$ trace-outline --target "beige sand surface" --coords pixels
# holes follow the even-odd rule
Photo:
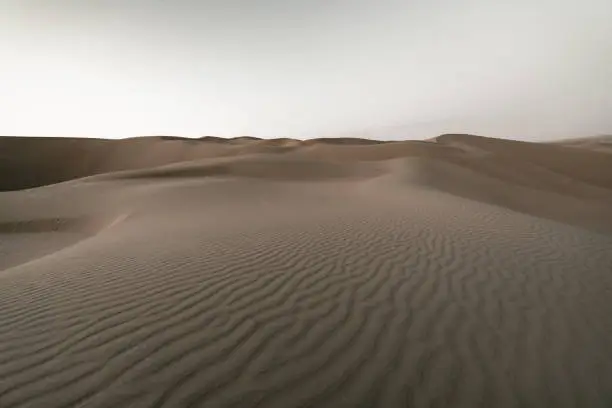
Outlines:
[[[156,137],[116,140],[24,138],[0,138],[0,407],[390,407],[612,407],[612,151],[583,143],[537,144],[462,135],[444,135],[429,141],[376,143],[364,140],[278,140]]]

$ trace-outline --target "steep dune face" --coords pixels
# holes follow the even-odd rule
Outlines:
[[[459,147],[466,146],[477,149],[493,158],[509,160],[518,166],[525,164],[540,167],[578,181],[608,189],[612,189],[612,174],[609,170],[612,165],[612,155],[606,152],[593,150],[589,151],[572,149],[567,146],[556,144],[532,143],[480,137],[469,135],[444,135],[436,139],[437,143],[454,145]]]
[[[435,141],[462,150],[462,154],[449,155],[442,160],[422,161],[419,173],[424,183],[460,196],[505,207],[516,211],[605,231],[612,231],[612,155],[599,151],[576,150],[569,147],[491,139],[466,135],[443,135]]]
[[[104,170],[104,158],[112,153],[114,142],[105,140],[49,138],[22,138],[0,137],[0,191],[15,190],[51,184],[85,176]]]
[[[444,135],[430,142],[354,143],[345,140],[326,143],[285,140],[187,140],[157,137],[116,141],[94,140],[0,139],[0,186],[17,190],[0,192],[0,407],[56,408],[71,407],[433,407],[607,407],[612,399],[612,333],[609,326],[612,307],[612,154],[562,145],[522,143],[464,135]]]
[[[157,137],[116,140],[46,138],[20,138],[0,137],[0,191],[18,190],[52,184],[97,174],[130,169],[144,168],[200,158],[224,156],[232,153],[232,147],[225,143],[202,141],[188,139]]]

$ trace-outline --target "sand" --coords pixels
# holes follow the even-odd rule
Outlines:
[[[535,144],[464,135],[444,135],[431,140],[381,143],[347,139],[291,140],[153,137],[116,140],[24,138],[0,138],[0,407],[469,407],[612,407],[612,151],[585,143]]]

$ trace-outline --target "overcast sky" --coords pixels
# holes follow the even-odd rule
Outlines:
[[[115,138],[141,135],[307,137],[361,134],[382,138],[430,137],[442,132],[467,132],[520,139],[539,139],[612,133],[612,0],[103,0],[0,0],[0,135],[90,136]]]

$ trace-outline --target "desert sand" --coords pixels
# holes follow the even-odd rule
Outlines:
[[[119,140],[0,137],[0,408],[109,407],[539,407],[612,407],[612,152],[609,142],[526,143],[467,135],[445,135],[426,141],[383,142],[355,139],[288,140],[150,137]]]

